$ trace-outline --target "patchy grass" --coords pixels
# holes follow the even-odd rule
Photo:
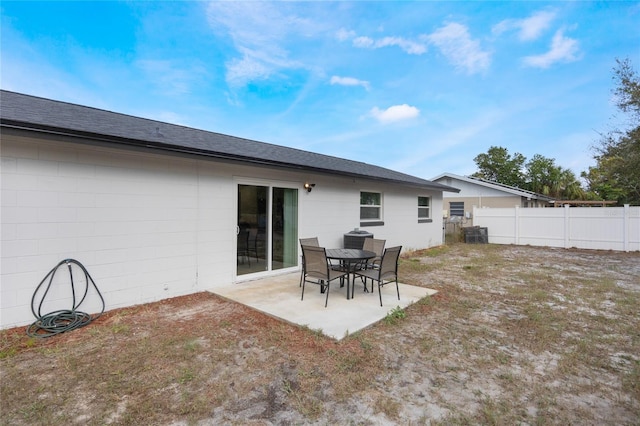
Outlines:
[[[400,270],[402,282],[438,289],[437,295],[424,298],[404,309],[391,309],[384,321],[336,342],[323,336],[320,330],[293,326],[204,292],[147,305],[108,312],[87,327],[49,339],[29,339],[22,328],[0,332],[0,399],[2,403],[1,425],[100,424],[379,424],[392,423],[441,425],[574,424],[636,424],[640,414],[640,279],[640,254],[506,246],[457,244],[402,255]]]
[[[389,311],[385,317],[384,316],[383,321],[387,324],[391,325],[395,325],[398,321],[403,319],[406,317],[406,313],[404,309],[399,306],[397,306]]]

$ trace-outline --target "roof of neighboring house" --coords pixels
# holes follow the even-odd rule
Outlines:
[[[482,186],[529,199],[534,199],[551,202],[555,199],[541,194],[511,186],[495,182],[493,182],[480,178],[468,176],[462,176],[450,173],[443,173],[431,179],[433,181],[437,181],[448,178],[454,179]]]
[[[252,164],[302,170],[375,180],[440,191],[458,192],[455,188],[374,165],[277,145],[177,125],[39,97],[0,90],[0,123],[2,127],[26,130],[80,138],[96,142],[172,152],[178,154],[192,154],[217,159],[239,161]]]

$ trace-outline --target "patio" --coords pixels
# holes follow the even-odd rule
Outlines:
[[[399,283],[400,300],[397,299],[395,285],[389,284],[382,289],[382,307],[380,307],[376,285],[373,293],[364,293],[361,281],[357,279],[354,298],[350,300],[346,300],[346,287],[341,288],[338,282],[331,283],[328,306],[324,307],[325,295],[320,293],[318,285],[306,284],[304,300],[301,301],[301,289],[299,285],[300,273],[290,273],[236,284],[211,290],[212,293],[248,306],[279,319],[315,330],[321,331],[324,335],[338,340],[369,326],[383,319],[390,311],[398,306],[405,308],[426,296],[436,294],[435,290]]]

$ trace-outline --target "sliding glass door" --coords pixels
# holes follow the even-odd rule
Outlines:
[[[297,266],[297,247],[298,233],[297,210],[297,189],[277,188],[272,188],[272,230],[271,234],[272,240],[272,258],[271,265],[273,270]]]
[[[237,276],[275,270],[297,266],[298,216],[298,190],[294,188],[287,188],[262,185],[238,184],[237,203]]]

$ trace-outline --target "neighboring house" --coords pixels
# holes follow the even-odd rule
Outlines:
[[[75,259],[85,266],[105,298],[107,310],[193,293],[269,275],[300,270],[299,238],[317,236],[324,247],[342,247],[344,235],[358,227],[388,241],[387,246],[401,245],[406,249],[419,249],[442,244],[443,192],[454,188],[373,165],[299,150],[7,91],[0,91],[1,212],[0,329],[34,322],[31,307],[33,292],[48,272],[63,259]],[[71,297],[61,274],[54,287],[50,306],[43,306],[42,313],[71,308]],[[99,311],[97,302],[81,310],[89,313]],[[240,234],[248,239],[238,243]]]
[[[453,194],[445,193],[443,202],[444,206],[443,214],[450,219],[459,218],[467,226],[471,226],[473,206],[480,208],[487,207],[500,208],[517,206],[522,207],[550,207],[554,199],[540,194],[510,186],[497,183],[478,178],[461,176],[450,173],[444,173],[430,180],[460,189],[459,193]]]

